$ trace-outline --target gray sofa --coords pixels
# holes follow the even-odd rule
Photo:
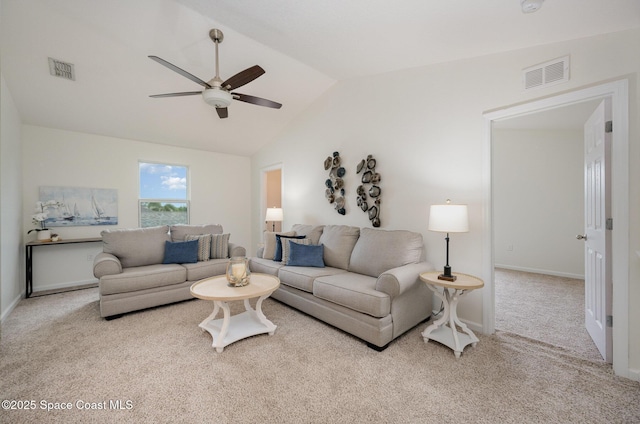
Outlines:
[[[103,243],[103,251],[96,256],[93,266],[94,276],[99,279],[100,314],[108,319],[119,317],[124,313],[185,300],[193,298],[190,292],[190,286],[198,280],[217,275],[225,274],[229,256],[246,256],[245,248],[228,242],[230,236],[224,233],[221,225],[175,225],[170,227],[166,226],[145,228],[106,230],[101,232]],[[165,250],[182,246],[171,243],[186,241],[185,239],[197,244],[197,262],[187,263],[163,263],[171,260],[167,259]],[[194,254],[190,248],[189,255]]]
[[[419,278],[420,273],[433,270],[432,266],[423,259],[424,244],[421,234],[402,230],[393,231],[337,225],[318,226],[304,225],[294,225],[291,232],[281,234],[305,236],[312,245],[323,245],[323,257],[324,267],[293,266],[272,260],[274,233],[265,232],[265,246],[259,249],[257,256],[250,258],[250,271],[277,275],[282,283],[271,297],[349,333],[367,342],[370,347],[379,350],[385,349],[391,341],[431,316],[432,310],[432,293]],[[293,238],[281,238],[281,243],[296,243]]]

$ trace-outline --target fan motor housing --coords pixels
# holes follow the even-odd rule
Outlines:
[[[217,108],[221,108],[228,107],[232,100],[232,97],[230,93],[221,89],[214,88],[210,89],[205,89],[202,93],[203,98],[206,103]]]

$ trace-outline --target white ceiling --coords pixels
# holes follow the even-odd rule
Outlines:
[[[0,63],[4,77],[24,123],[29,124],[234,154],[251,155],[274,139],[290,122],[337,81],[543,44],[632,28],[640,26],[640,0],[546,0],[541,10],[532,14],[522,14],[518,0],[326,0],[318,1],[282,0],[0,0]],[[214,46],[207,33],[213,27],[223,30],[225,38],[220,47],[220,72],[223,79],[258,63],[267,73],[242,88],[240,92],[270,99],[284,104],[280,111],[235,101],[229,108],[229,118],[222,120],[197,96],[151,100],[150,94],[200,90],[200,86],[146,58],[155,54],[206,81],[214,75]],[[47,56],[74,63],[77,76],[75,83],[48,75]]]

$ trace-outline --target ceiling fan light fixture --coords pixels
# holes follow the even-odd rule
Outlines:
[[[208,83],[184,70],[156,56],[150,55],[148,57],[169,69],[198,84],[204,87],[204,91],[195,91],[171,93],[154,95],[149,96],[155,98],[188,96],[201,94],[204,101],[210,106],[214,106],[219,117],[223,119],[228,117],[228,112],[227,107],[231,104],[232,100],[236,100],[255,105],[278,109],[282,106],[280,103],[254,96],[243,94],[230,92],[251,82],[265,73],[264,69],[257,65],[248,68],[225,80],[220,79],[218,55],[218,46],[223,40],[223,32],[217,29],[212,29],[209,34],[211,39],[215,45],[215,75]]]
[[[202,93],[203,98],[206,103],[217,108],[224,108],[229,106],[232,100],[232,96],[229,92],[215,88],[210,89],[205,89]]]
[[[535,12],[541,8],[544,1],[545,0],[521,0],[521,4],[522,12],[525,13],[531,13]]]

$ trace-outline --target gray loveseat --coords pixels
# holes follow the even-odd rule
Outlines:
[[[119,317],[124,313],[185,300],[193,298],[190,292],[190,286],[198,280],[225,273],[229,256],[245,256],[246,252],[243,247],[229,243],[229,234],[223,234],[223,228],[219,225],[174,225],[145,228],[106,230],[101,232],[103,243],[103,251],[96,256],[93,267],[94,276],[99,279],[100,315],[109,319]],[[191,242],[189,250],[190,263],[180,263],[178,255],[168,259],[166,251],[176,252],[185,244],[175,244],[186,240]],[[193,262],[193,244],[197,245],[197,259]]]
[[[323,245],[322,260],[324,267],[310,266],[293,266],[272,260],[274,233],[265,232],[265,246],[258,250],[257,257],[250,258],[250,271],[275,275],[279,277],[281,284],[271,297],[349,333],[367,342],[370,347],[379,350],[385,349],[391,341],[431,316],[432,310],[432,293],[419,278],[419,274],[434,269],[423,258],[423,240],[421,234],[402,230],[393,231],[337,225],[318,226],[304,225],[294,225],[291,232],[281,234],[291,236],[305,236],[310,245]],[[281,243],[300,243],[296,238],[280,238]]]

